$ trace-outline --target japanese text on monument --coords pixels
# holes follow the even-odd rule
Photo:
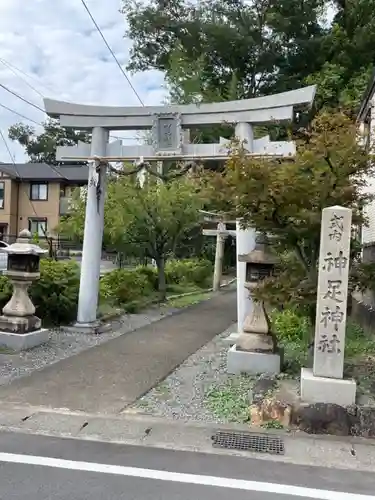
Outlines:
[[[318,375],[329,377],[341,377],[344,350],[347,298],[351,225],[351,211],[342,207],[330,207],[323,211],[321,234],[321,241],[319,265],[317,308],[315,342],[314,372]],[[332,355],[337,359],[337,368],[333,362]],[[332,361],[328,362],[327,354]]]

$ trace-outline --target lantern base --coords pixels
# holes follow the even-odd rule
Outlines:
[[[233,345],[228,351],[227,356],[227,372],[231,374],[239,374],[244,373],[256,375],[261,374],[275,375],[280,374],[282,362],[282,352],[265,353],[237,350],[237,346]]]
[[[2,315],[0,318],[0,332],[6,332],[23,335],[29,333],[40,330],[41,328],[41,319],[33,315],[27,316],[12,316]]]
[[[9,349],[13,351],[18,352],[30,349],[39,346],[48,342],[49,340],[50,333],[48,329],[40,329],[35,331],[22,334],[0,331],[0,347]]]

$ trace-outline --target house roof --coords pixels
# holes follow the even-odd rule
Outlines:
[[[357,120],[360,121],[364,121],[367,115],[370,106],[370,102],[373,97],[375,93],[375,67],[374,69],[369,82],[365,92],[362,99],[361,104],[359,111],[357,115]]]
[[[88,176],[88,165],[83,165],[69,164],[57,166],[52,166],[45,163],[19,163],[15,164],[11,163],[0,163],[0,171],[18,180],[33,181],[49,181],[58,180],[70,182],[87,182]]]

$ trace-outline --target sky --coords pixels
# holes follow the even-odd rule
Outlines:
[[[42,96],[78,103],[127,106],[128,105],[139,105],[139,101],[116,64],[92,22],[80,0],[0,0],[0,83],[17,93],[35,105],[43,108]],[[86,0],[88,7],[122,66],[126,67],[129,57],[130,41],[124,38],[126,27],[125,18],[119,11],[122,0]],[[11,153],[17,162],[24,162],[27,158],[21,147],[16,143],[8,140],[8,130],[11,125],[21,121],[35,127],[34,124],[1,107],[6,106],[30,119],[40,123],[46,118],[43,112],[24,102],[0,87],[0,129],[6,138]],[[135,88],[145,105],[161,104],[167,95],[162,72],[148,71],[129,76]],[[10,162],[10,156],[0,137],[0,162]],[[115,132],[116,136],[128,137],[126,143],[138,142],[133,132]],[[37,131],[41,131],[42,127],[36,125]],[[330,8],[329,17],[334,14]]]
[[[80,0],[0,0],[0,83],[17,93],[32,103],[43,108],[43,96],[77,103],[128,106],[140,104],[98,33]],[[124,38],[126,27],[124,16],[119,12],[122,0],[85,0],[88,7],[122,66],[125,67],[129,59],[130,41]],[[155,71],[149,71],[128,76],[145,105],[162,104],[167,94],[162,73]],[[36,127],[39,132],[42,128],[0,107],[0,129],[5,136],[12,154],[17,162],[24,162],[26,158],[21,147],[8,139],[8,130],[10,126],[20,121]],[[44,113],[23,102],[0,87],[0,105],[4,105],[40,124],[46,117]],[[0,137],[0,161],[9,163],[10,157],[4,144]],[[115,132],[116,136],[130,136],[126,143],[137,142],[134,133],[125,133]],[[24,74],[18,72],[15,67],[21,70]],[[30,88],[24,80],[35,89]]]

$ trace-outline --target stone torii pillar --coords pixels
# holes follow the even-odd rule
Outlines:
[[[97,312],[100,272],[102,244],[104,225],[104,204],[106,185],[106,162],[94,161],[89,161],[89,170],[83,245],[79,296],[77,322],[75,328],[86,330],[94,329],[98,326],[97,319]],[[92,130],[91,157],[100,157],[105,156],[109,133],[106,129],[100,127],[96,127]]]
[[[215,261],[213,283],[213,291],[219,290],[221,284],[224,253],[225,241],[228,236],[232,236],[236,237],[236,231],[232,230],[227,230],[225,222],[219,222],[217,225],[217,229],[209,230],[210,229],[203,230],[203,235],[208,236],[216,236],[216,242]]]

